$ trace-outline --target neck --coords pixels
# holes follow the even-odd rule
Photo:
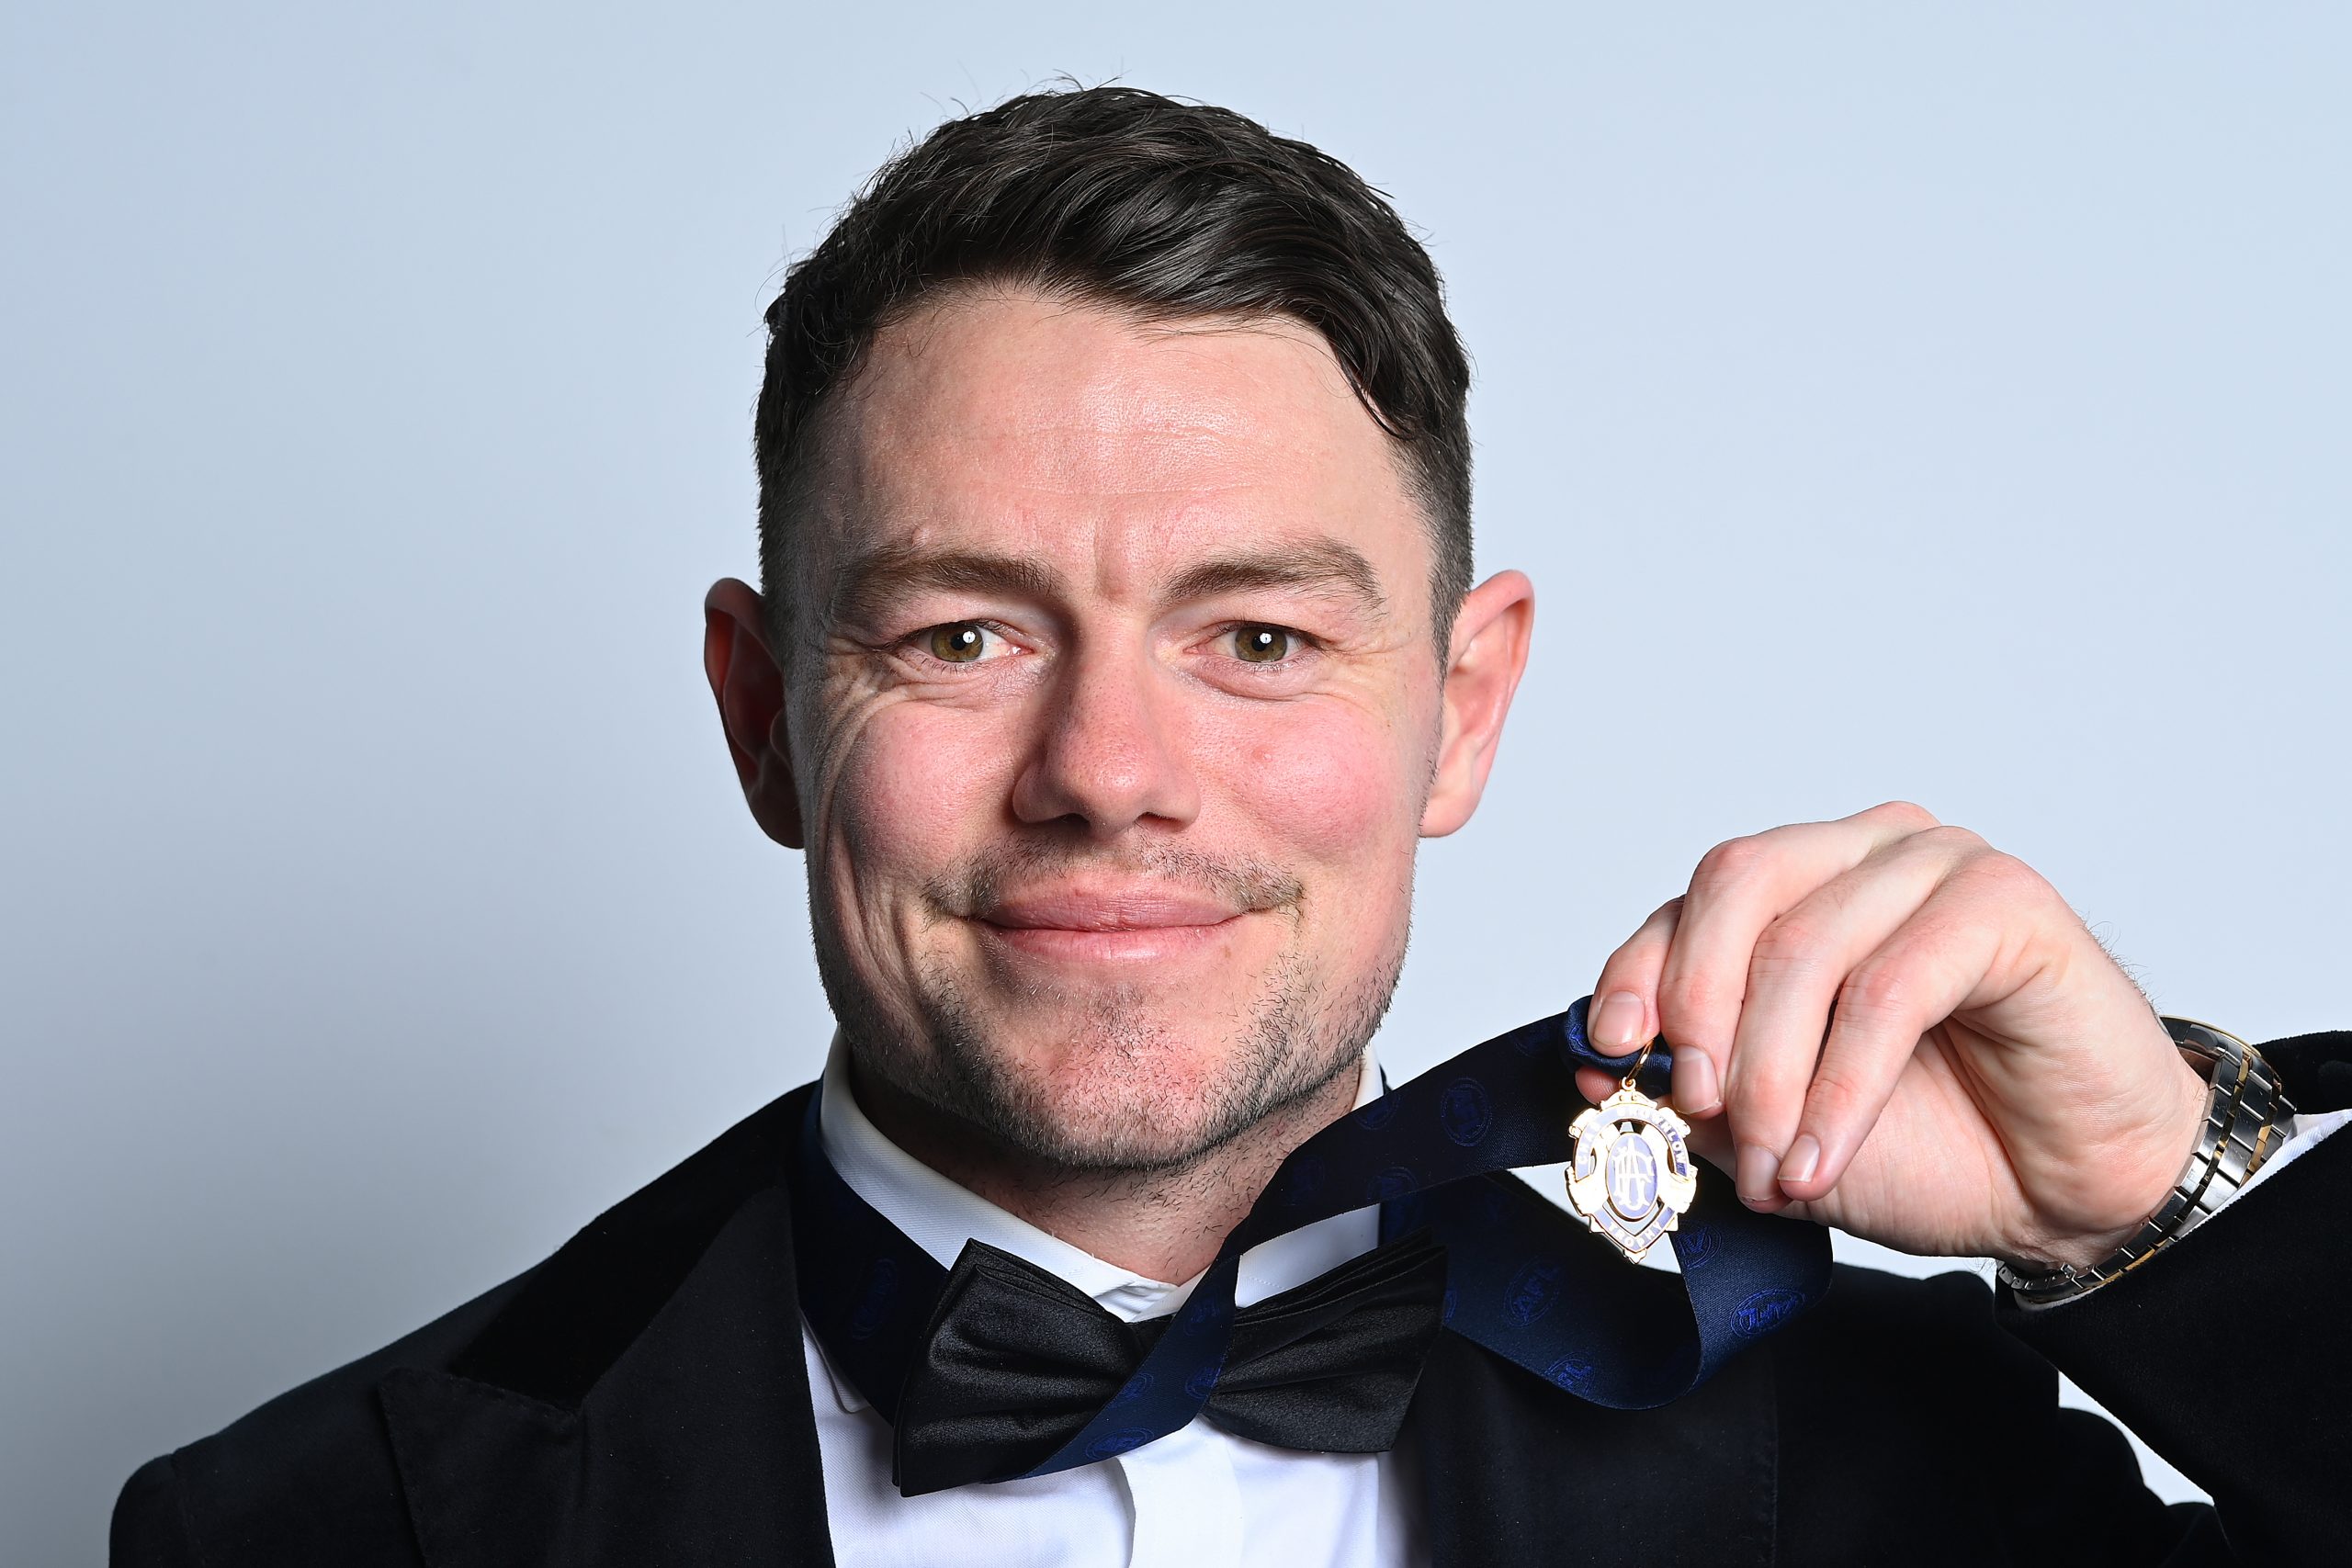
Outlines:
[[[977,1195],[1083,1251],[1145,1278],[1172,1283],[1188,1280],[1209,1266],[1225,1236],[1244,1217],[1281,1163],[1300,1144],[1353,1107],[1359,1084],[1360,1058],[1309,1092],[1283,1105],[1221,1144],[1178,1166],[1147,1170],[1077,1168],[1044,1160],[850,1064],[857,1103],[877,1130],[908,1154]]]

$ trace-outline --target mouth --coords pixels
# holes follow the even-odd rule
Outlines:
[[[1163,962],[1218,949],[1249,910],[1235,908],[1231,903],[1165,885],[1084,886],[1072,884],[1034,889],[995,900],[974,919],[989,943],[1035,958],[1079,964],[1132,964]]]

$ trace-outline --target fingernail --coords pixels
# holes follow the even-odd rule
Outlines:
[[[1618,1055],[1634,1050],[1647,1037],[1645,1030],[1645,1008],[1641,997],[1631,991],[1611,991],[1596,1008],[1590,1025],[1590,1038],[1604,1054]]]
[[[1818,1166],[1821,1154],[1821,1145],[1812,1134],[1800,1134],[1791,1146],[1778,1171],[1778,1180],[1782,1183],[1805,1181],[1811,1179]]]
[[[1714,1066],[1709,1055],[1693,1048],[1675,1055],[1672,1073],[1672,1097],[1677,1107],[1689,1115],[1705,1114],[1720,1103],[1721,1095]]]
[[[1736,1187],[1743,1200],[1751,1203],[1769,1201],[1777,1195],[1777,1177],[1778,1162],[1769,1148],[1762,1145],[1747,1145],[1739,1149],[1736,1160]]]

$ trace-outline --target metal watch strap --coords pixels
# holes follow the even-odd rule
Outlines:
[[[2165,1201],[2120,1250],[2087,1269],[2064,1264],[2054,1271],[2027,1273],[2005,1262],[1998,1268],[1998,1278],[2028,1303],[2045,1303],[2076,1297],[2134,1269],[2195,1226],[2243,1187],[2283,1142],[2294,1113],[2275,1073],[2253,1046],[2222,1031],[2198,1021],[2166,1016],[2160,1020],[2180,1050],[2205,1068],[2211,1084],[2207,1112],[2195,1149]]]

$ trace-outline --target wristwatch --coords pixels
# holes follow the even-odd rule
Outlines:
[[[2177,1045],[2211,1084],[2206,1115],[2196,1148],[2164,1202],[2120,1250],[2086,1269],[2068,1264],[2048,1272],[2028,1271],[2002,1262],[1997,1276],[2027,1303],[2042,1304],[2077,1297],[2140,1266],[2209,1216],[2249,1180],[2291,1132],[2294,1112],[2274,1071],[2252,1045],[2222,1031],[2195,1021],[2166,1016],[2160,1020]]]

